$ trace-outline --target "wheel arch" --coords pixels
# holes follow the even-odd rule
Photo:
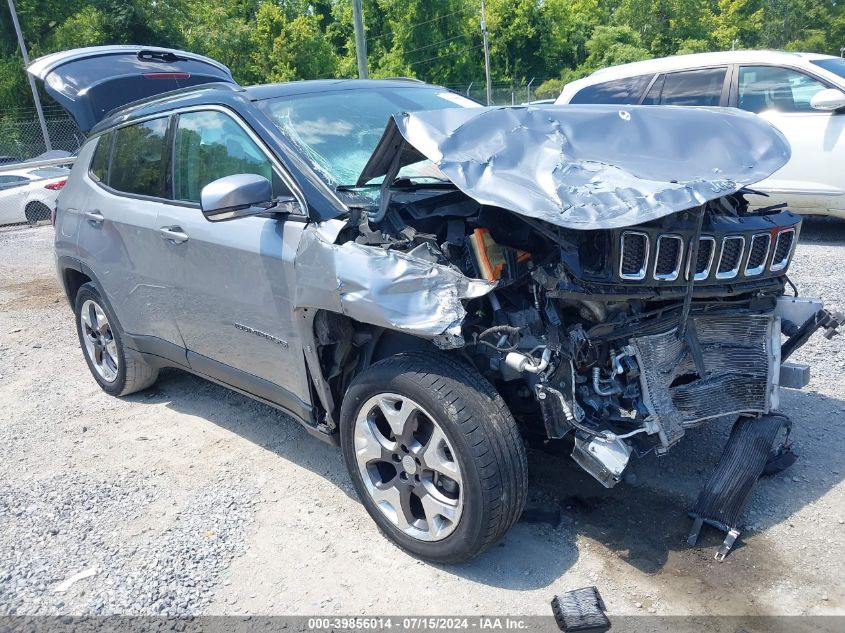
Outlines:
[[[70,307],[73,308],[79,289],[86,283],[92,282],[100,288],[99,284],[96,283],[92,274],[78,261],[67,257],[60,257],[58,260],[59,275]]]
[[[294,312],[315,394],[314,400],[324,411],[327,425],[333,432],[337,429],[341,402],[350,383],[360,373],[379,360],[404,352],[413,351],[438,351],[432,340],[409,332],[391,329],[362,322],[335,311],[321,308],[296,308]]]
[[[73,309],[79,289],[86,283],[91,283],[95,286],[103,301],[113,314],[117,314],[106,293],[103,286],[99,281],[95,273],[86,265],[73,257],[62,256],[57,259],[57,265],[61,282],[62,282],[69,305]]]

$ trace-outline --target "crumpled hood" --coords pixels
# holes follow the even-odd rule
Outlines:
[[[388,173],[398,151],[401,166],[429,158],[460,190],[482,204],[496,206],[559,226],[577,229],[600,229],[631,226],[694,207],[764,179],[786,164],[792,151],[780,132],[758,116],[734,109],[649,106],[563,105],[551,106],[461,108],[394,114],[357,183],[363,184]]]

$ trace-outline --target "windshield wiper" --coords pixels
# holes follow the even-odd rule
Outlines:
[[[375,184],[367,184],[359,185],[355,184],[339,185],[335,186],[335,190],[340,191],[356,191],[362,189],[377,188],[381,186],[380,182]]]
[[[436,179],[430,176],[403,176],[395,179],[391,184],[391,188],[408,189],[433,188],[454,188],[457,186],[448,179]],[[363,189],[380,188],[384,185],[381,183],[370,183],[361,185],[353,184],[343,185],[339,185],[334,188],[338,191],[355,191]],[[425,179],[425,181],[414,181],[417,179]]]

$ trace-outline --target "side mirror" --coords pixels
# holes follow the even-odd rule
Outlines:
[[[262,176],[254,174],[237,174],[218,179],[204,186],[200,195],[200,204],[203,215],[210,222],[224,221],[261,214],[277,210],[289,213],[297,206],[296,200],[291,197],[274,200],[270,181]]]
[[[845,93],[840,90],[831,88],[822,90],[815,94],[811,99],[810,104],[813,109],[825,111],[833,111],[845,107]]]

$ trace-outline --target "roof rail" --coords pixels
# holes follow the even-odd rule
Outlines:
[[[28,169],[33,169],[52,166],[61,166],[72,165],[78,157],[74,154],[63,158],[43,159],[42,160],[32,159],[16,163],[12,163],[0,164],[0,172],[14,171]]]

